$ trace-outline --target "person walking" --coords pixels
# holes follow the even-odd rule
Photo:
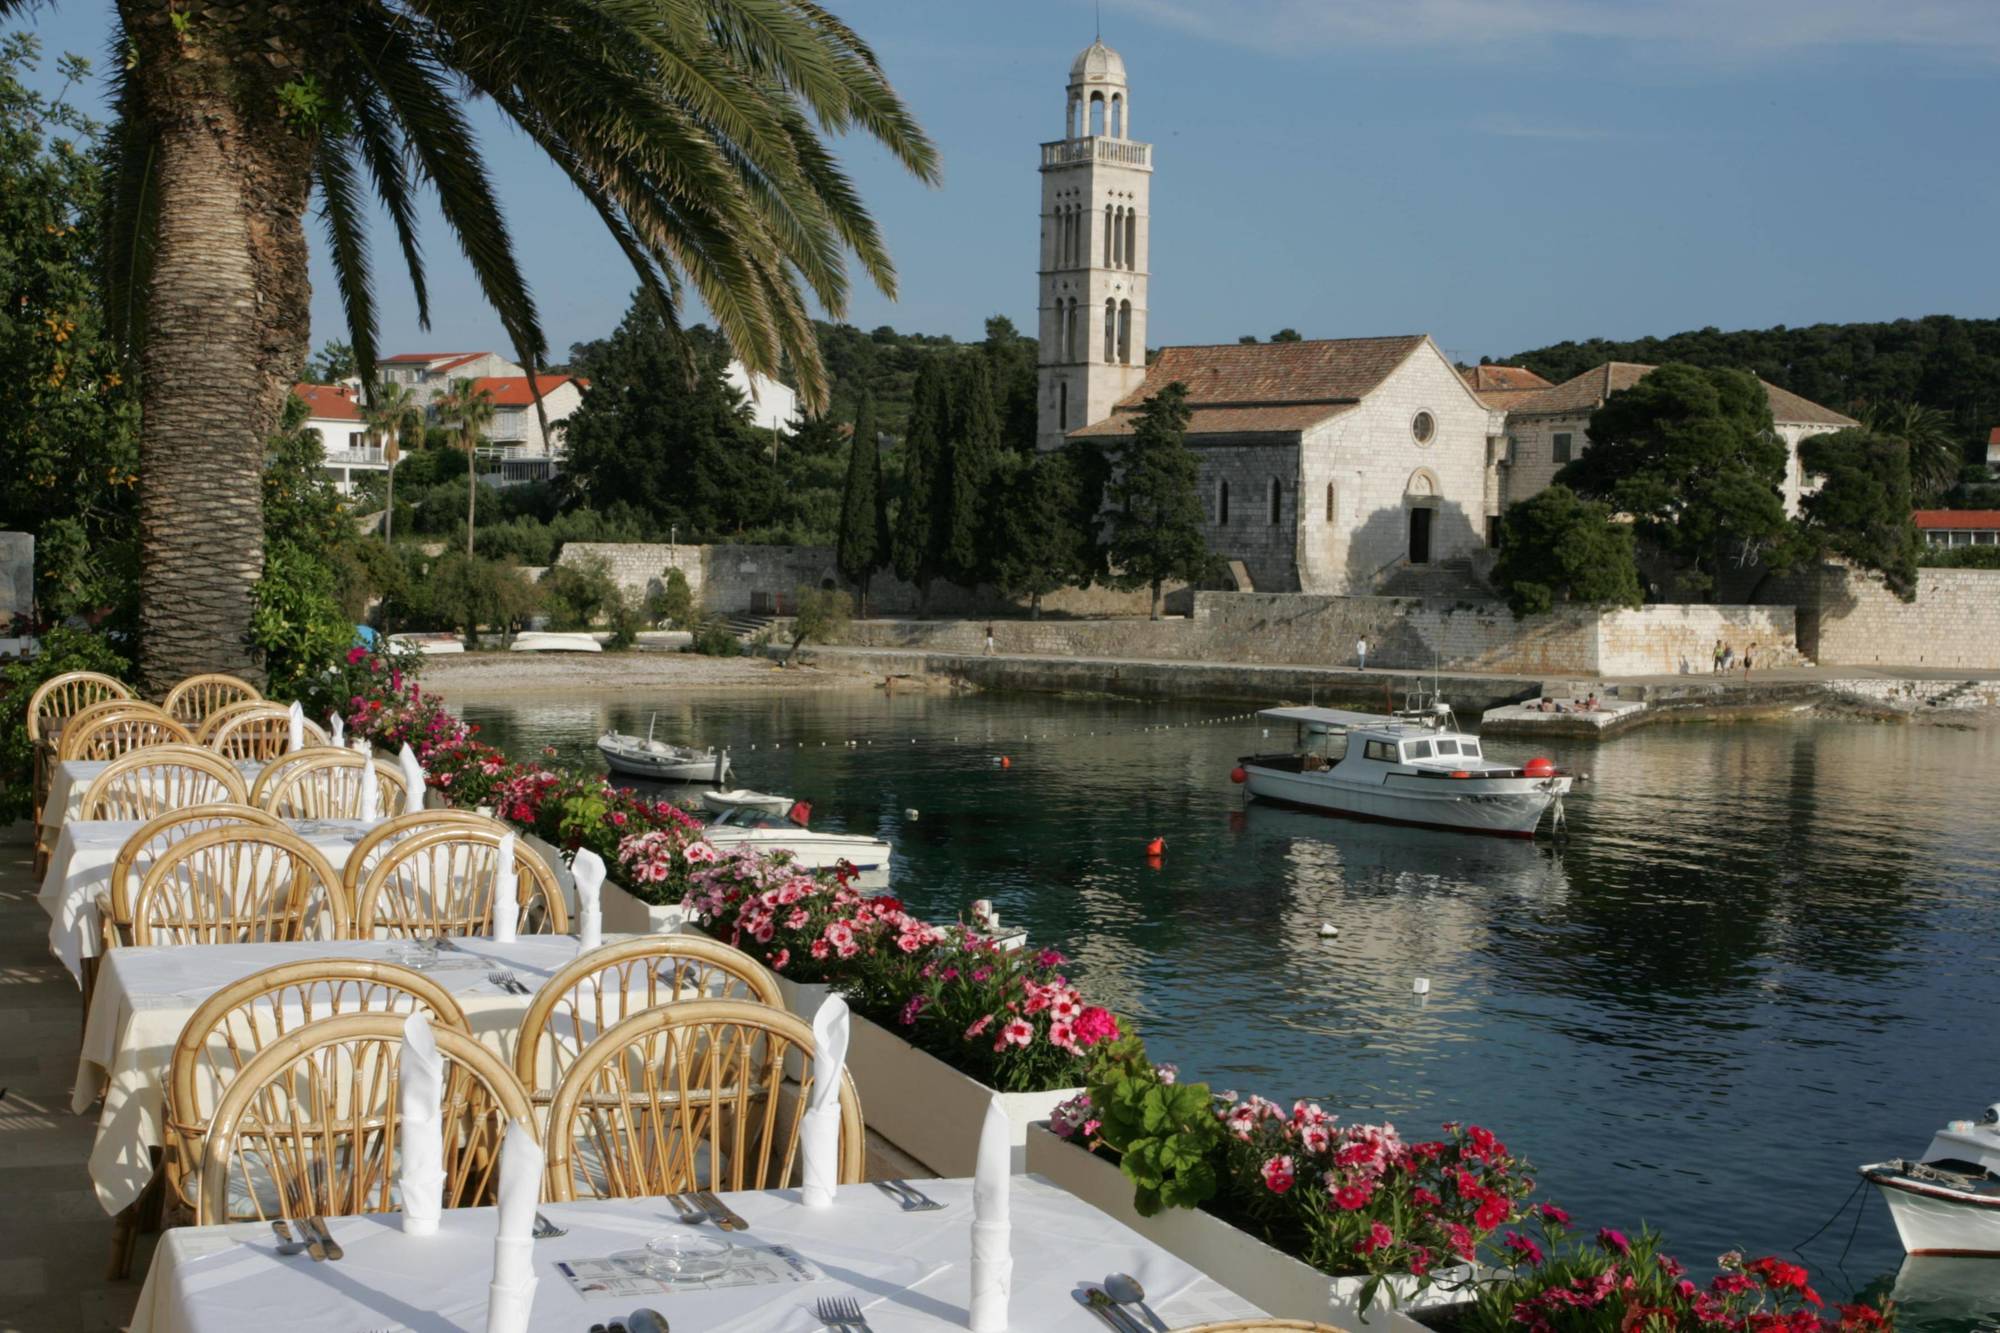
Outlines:
[[[985,634],[985,656],[991,656],[995,654],[995,638],[993,626],[990,622],[986,625]]]
[[[1719,673],[1723,670],[1725,650],[1723,642],[1719,638],[1715,642],[1713,650],[1712,673]]]
[[[1365,635],[1357,639],[1355,647],[1358,669],[1366,671],[1366,661],[1369,648],[1368,642]]]
[[[1753,657],[1756,645],[1753,643],[1746,646],[1743,656],[1743,668],[1745,682],[1749,680],[1753,664]]]

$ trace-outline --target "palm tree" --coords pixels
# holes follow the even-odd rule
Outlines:
[[[394,475],[406,441],[421,434],[424,424],[423,409],[407,387],[383,380],[374,385],[362,414],[370,434],[382,448],[386,465],[386,504],[383,529],[385,542],[393,542]]]
[[[489,391],[477,388],[471,379],[454,379],[447,391],[438,398],[436,405],[440,422],[455,435],[457,446],[465,453],[467,462],[468,498],[466,552],[469,557],[474,553],[474,531],[477,477],[476,470],[477,448],[484,440],[484,430],[494,419],[495,407]]]
[[[1876,434],[1903,440],[1908,451],[1912,498],[1918,503],[1934,502],[1957,483],[1966,457],[1962,443],[1955,433],[1953,419],[1941,410],[1911,401],[1891,401],[1870,405],[1863,414],[1865,425]]]
[[[378,203],[388,214],[426,326],[429,304],[414,219],[427,186],[524,366],[544,365],[545,333],[463,104],[485,98],[561,170],[598,215],[674,328],[689,285],[751,371],[793,370],[806,408],[824,409],[827,385],[809,314],[808,295],[837,320],[847,309],[850,254],[879,289],[894,295],[894,271],[875,225],[823,137],[859,130],[925,182],[937,180],[937,155],[862,38],[815,0],[337,0],[284,6],[205,0],[117,0],[115,98],[106,230],[109,316],[136,359],[141,395],[141,676],[151,691],[198,670],[257,671],[246,631],[262,563],[260,496],[262,450],[306,354],[310,293],[305,222],[315,194],[359,375],[373,387],[377,327],[366,223]],[[0,19],[29,8],[32,0],[0,0]]]

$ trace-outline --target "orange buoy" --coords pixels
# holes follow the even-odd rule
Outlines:
[[[1230,775],[1230,780],[1236,784],[1243,784],[1247,779],[1247,771],[1243,766],[1239,765],[1234,768]]]
[[[1155,837],[1146,846],[1146,856],[1156,858],[1162,856],[1164,852],[1164,837]]]
[[[1454,779],[1466,779],[1473,776],[1469,771],[1459,770],[1450,772],[1450,777]]]
[[[1555,776],[1557,771],[1554,762],[1545,757],[1538,756],[1531,759],[1524,765],[1523,770],[1524,775],[1531,778],[1545,778]]]
[[[1011,767],[1011,758],[1003,755],[998,762],[1003,769]]]

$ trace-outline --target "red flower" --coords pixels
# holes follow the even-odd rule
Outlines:
[[[1538,1265],[1543,1261],[1544,1255],[1539,1245],[1532,1239],[1517,1233],[1510,1232],[1503,1241],[1504,1247],[1518,1256],[1519,1260],[1531,1266]]]
[[[1568,1226],[1571,1220],[1571,1215],[1564,1210],[1552,1204],[1542,1204],[1539,1210],[1541,1216],[1544,1221],[1557,1226]]]
[[[1358,1253],[1366,1255],[1394,1244],[1395,1236],[1386,1225],[1379,1221],[1371,1224],[1369,1232],[1356,1247]]]
[[[1289,1156],[1280,1156],[1266,1161],[1261,1169],[1261,1174],[1265,1184],[1273,1193],[1283,1194],[1290,1190],[1295,1182],[1293,1159]]]
[[[1597,1243],[1608,1252],[1622,1256],[1629,1255],[1631,1249],[1629,1241],[1621,1232],[1610,1228],[1601,1228],[1597,1236]]]
[[[1373,1192],[1372,1182],[1362,1182],[1337,1188],[1332,1195],[1335,1205],[1344,1210],[1351,1211],[1359,1210],[1366,1205]]]

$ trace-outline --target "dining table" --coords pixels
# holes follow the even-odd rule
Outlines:
[[[119,851],[146,820],[65,820],[55,840],[37,900],[50,919],[49,940],[51,951],[81,983],[85,961],[102,953],[102,914],[99,903],[109,896],[112,868]],[[350,852],[375,824],[358,820],[287,821],[287,827],[321,852],[335,871],[343,870]],[[144,874],[148,858],[135,861],[134,876]]]
[[[81,807],[91,784],[113,762],[106,760],[68,760],[57,763],[51,771],[47,796],[42,809],[41,826],[46,841],[51,841],[64,823],[81,815]],[[253,784],[266,765],[262,760],[233,760],[247,784]]]
[[[910,1212],[873,1183],[842,1185],[829,1208],[807,1208],[796,1189],[724,1192],[719,1197],[747,1226],[725,1233],[706,1221],[686,1227],[665,1198],[640,1198],[544,1203],[540,1212],[563,1233],[533,1242],[534,1294],[527,1327],[534,1333],[586,1333],[643,1309],[655,1310],[675,1333],[803,1333],[828,1327],[814,1312],[820,1299],[852,1298],[874,1333],[924,1333],[968,1327],[973,1189],[969,1178],[911,1182],[941,1208]],[[432,1236],[408,1235],[394,1212],[326,1219],[343,1257],[316,1262],[308,1253],[285,1254],[265,1222],[177,1228],[163,1234],[141,1292],[130,1333],[235,1333],[281,1326],[289,1333],[483,1333],[497,1222],[492,1208],[448,1209]],[[1263,1314],[1252,1303],[1113,1218],[1038,1176],[1010,1177],[1008,1328],[1026,1333],[1102,1332],[1110,1326],[1075,1297],[1115,1272],[1137,1278],[1153,1311],[1170,1328]],[[699,1272],[665,1277],[647,1263],[646,1243],[656,1237],[691,1230],[728,1248]]]
[[[190,1016],[208,997],[235,981],[274,966],[320,959],[350,958],[410,965],[413,951],[408,941],[380,939],[125,947],[110,950],[101,965],[85,1024],[72,1100],[74,1112],[85,1115],[103,1098],[88,1168],[100,1206],[114,1216],[137,1200],[154,1174],[154,1153],[164,1142],[164,1105],[173,1051]],[[580,954],[580,941],[574,936],[525,935],[505,945],[486,938],[459,938],[421,964],[424,974],[442,986],[462,1008],[475,1037],[511,1065],[523,1015],[539,987]],[[513,989],[497,978],[512,977]]]

